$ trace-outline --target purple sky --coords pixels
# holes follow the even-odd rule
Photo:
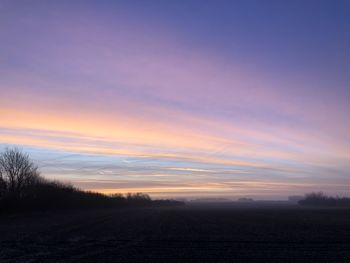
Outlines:
[[[322,190],[330,194],[350,195],[350,34],[350,3],[346,1],[93,1],[30,1],[0,0],[0,150],[9,145],[19,145],[37,161],[44,176],[69,181],[82,188],[105,192],[143,191],[157,197],[247,197],[277,199],[290,195]]]

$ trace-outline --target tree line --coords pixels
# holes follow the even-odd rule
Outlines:
[[[328,207],[350,207],[350,198],[344,197],[337,197],[329,196],[322,192],[311,192],[313,193],[306,194],[304,199],[299,201],[298,203],[303,206],[309,206]]]
[[[147,194],[139,193],[129,193],[125,195],[120,194],[106,195],[94,192],[83,191],[69,184],[56,181],[48,180],[40,175],[38,168],[28,155],[16,148],[8,148],[0,154],[0,211],[13,210],[53,209],[66,208],[86,208],[138,206],[164,206],[183,205],[182,202],[171,200],[152,200]]]

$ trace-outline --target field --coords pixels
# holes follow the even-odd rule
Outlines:
[[[334,262],[350,262],[350,210],[332,209],[308,209],[295,206],[283,206],[207,205],[197,205],[181,207],[112,209],[84,211],[41,212],[29,214],[0,215],[0,262]]]

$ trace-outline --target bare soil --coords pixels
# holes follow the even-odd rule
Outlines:
[[[0,262],[164,262],[168,263],[173,262],[350,262],[350,210],[332,209],[308,209],[290,206],[282,207],[250,207],[190,205],[182,207],[111,209],[82,211],[41,212],[25,214],[0,215]]]

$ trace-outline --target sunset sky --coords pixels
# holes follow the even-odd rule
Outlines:
[[[79,188],[107,193],[144,192],[158,198],[181,197],[191,198],[206,197],[252,197],[258,199],[284,199],[290,195],[322,190],[329,194],[350,195],[350,1],[330,1],[216,0],[84,1],[52,0],[30,1],[0,0],[0,150],[15,145],[28,152],[38,165],[44,177],[71,182]]]

